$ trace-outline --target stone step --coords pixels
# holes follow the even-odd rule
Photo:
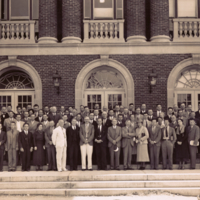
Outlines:
[[[181,187],[185,188],[192,187],[200,187],[200,181],[196,180],[187,181],[189,180],[185,181],[100,181],[70,182],[1,182],[0,185],[1,190],[12,189],[64,189],[88,189],[95,188],[99,189],[108,188],[112,189],[115,188],[176,188]]]
[[[41,172],[0,172],[0,182],[70,182],[75,181],[79,182],[86,181],[168,181],[195,180],[200,180],[200,171],[198,170],[141,170],[131,170],[129,171],[78,171],[56,172],[52,171],[48,172],[47,171]]]
[[[161,192],[169,192],[173,194],[177,194],[187,196],[198,196],[200,193],[200,188],[198,187],[189,187],[187,188],[179,187],[177,188],[111,188],[107,188],[101,189],[97,188],[81,189],[4,189],[0,189],[0,195],[39,195],[64,196],[68,196],[66,197],[75,196],[115,196],[143,194],[147,194],[150,192],[156,192],[154,193]]]
[[[132,166],[134,170],[138,170],[140,166],[136,164],[132,165]],[[179,166],[178,164],[174,164],[173,167],[174,170],[177,170]],[[3,166],[3,171],[8,171],[8,166],[6,165]],[[30,172],[31,171],[36,171],[36,167],[35,166],[31,166]],[[44,167],[43,165],[43,171],[47,171],[48,167],[46,164]],[[190,169],[190,164],[186,164],[185,167],[185,169]],[[151,168],[149,164],[146,165],[146,170],[149,170]],[[21,166],[17,166],[16,171],[21,171]],[[162,167],[161,163],[158,167],[159,170],[162,170],[163,165]],[[200,169],[200,164],[196,164],[196,169]],[[93,170],[97,170],[97,165],[93,165]],[[120,170],[123,170],[123,165],[120,165]],[[78,166],[78,170],[81,170],[82,169],[80,165]],[[107,164],[107,168],[110,169],[110,166],[108,165]],[[67,170],[68,169],[71,167],[67,166]]]

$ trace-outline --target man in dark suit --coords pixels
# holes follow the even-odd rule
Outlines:
[[[125,123],[123,119],[123,114],[119,114],[118,117],[117,126],[121,127],[121,128],[125,126]]]
[[[7,136],[5,131],[2,130],[2,126],[3,127],[1,123],[0,124],[0,170],[2,173],[3,169],[3,159],[5,148],[5,144],[7,140]]]
[[[97,123],[98,124],[95,128],[95,134],[94,138],[95,144],[94,142],[96,153],[96,157],[98,168],[98,170],[106,170],[107,168],[106,156],[107,140],[107,127],[102,125],[102,119],[100,118],[98,118]]]
[[[107,118],[108,116],[107,112],[102,112],[102,120],[103,126],[106,126],[107,128],[111,126],[112,126],[111,120]]]
[[[168,108],[168,113],[167,114],[164,118],[164,119],[168,119],[171,124],[171,119],[173,115],[173,108],[171,107]]]
[[[134,114],[135,114],[134,108],[134,104],[132,103],[130,103],[129,106],[129,115]]]
[[[53,120],[55,124],[56,127],[58,122],[58,121],[63,118],[61,116],[61,115],[57,113],[57,109],[54,105],[52,108],[52,113],[49,114],[49,119],[47,120],[52,121]]]
[[[193,119],[194,119],[195,123],[199,128],[200,126],[200,121],[196,116],[196,114],[193,110],[190,114],[190,118],[188,120],[188,124],[190,124],[190,120]]]
[[[195,119],[192,118],[191,120],[190,118],[189,125],[186,130],[188,135],[188,139],[190,154],[191,169],[195,169],[196,163],[196,159],[197,145],[200,135],[199,131],[199,127],[196,125],[195,124]]]
[[[24,131],[20,132],[19,135],[19,141],[18,143],[19,147],[22,157],[22,171],[30,171],[30,163],[31,153],[33,150],[33,137],[31,132],[29,132],[29,125],[28,123],[24,123],[23,127],[24,129]]]
[[[3,106],[1,110],[2,111],[1,118],[1,123],[3,127],[2,126],[2,130],[6,131],[6,127],[4,125],[4,120],[10,117],[9,116],[8,114],[5,106]]]
[[[147,104],[142,104],[141,107],[141,113],[140,114],[144,115],[146,112],[147,114],[146,105]]]
[[[40,123],[42,123],[44,121],[43,118],[43,110],[41,108],[38,112],[38,117],[35,118],[35,122],[36,121]]]
[[[92,124],[95,128],[97,126],[97,122],[95,121],[94,120],[94,113],[90,113],[89,117],[90,121],[89,119],[90,124]]]
[[[200,120],[200,104],[198,104],[198,111],[195,112],[195,114],[196,118]]]
[[[28,111],[25,111],[23,117],[22,121],[25,121],[23,122],[28,123],[29,119],[29,115]]]
[[[80,129],[77,125],[77,121],[74,117],[71,122],[71,126],[68,127],[66,131],[67,135],[68,149],[69,155],[69,159],[70,171],[77,170],[78,157],[79,145],[80,140],[79,133]]]
[[[84,118],[85,124],[82,124],[80,128],[80,143],[82,166],[82,171],[85,171],[86,169],[86,155],[88,159],[88,168],[91,172],[92,170],[92,161],[93,147],[94,131],[94,127],[90,122],[89,116],[88,118],[87,116]]]
[[[53,120],[49,122],[49,127],[44,130],[45,132],[45,145],[47,150],[48,162],[48,171],[52,170],[57,171],[56,166],[56,150],[54,145],[53,144],[52,139],[53,131],[55,127],[55,124]]]
[[[163,169],[167,169],[167,158],[168,156],[169,168],[171,170],[172,170],[173,160],[173,150],[174,144],[176,141],[176,134],[174,128],[170,127],[169,124],[169,119],[165,119],[165,128],[162,129],[161,137],[162,141],[162,149],[163,165]]]
[[[82,123],[82,117],[80,113],[78,113],[75,118],[76,118],[76,123],[79,128],[80,128],[80,127]]]
[[[159,159],[160,150],[161,142],[161,130],[159,126],[157,126],[157,123],[156,118],[153,118],[152,121],[152,123],[151,127],[148,128],[149,136],[149,141],[150,155],[151,169],[156,169],[156,170],[158,169]]]
[[[120,170],[119,166],[119,162],[121,146],[121,127],[117,126],[117,120],[114,118],[112,121],[112,127],[110,127],[108,128],[108,132],[107,136],[109,143],[108,141],[108,146],[110,150],[110,169],[113,170],[114,168],[114,166],[116,170]],[[115,165],[114,164],[114,158],[115,160]]]
[[[153,117],[154,118],[153,114],[153,110],[151,109],[149,109],[148,112],[148,120],[151,121],[152,121]]]
[[[127,119],[125,123],[126,125],[126,126],[122,128],[122,140],[123,156],[124,170],[131,169],[129,170],[134,169],[131,166],[132,152],[134,144],[133,138],[137,135],[136,134],[134,127],[133,127],[130,125],[131,123],[129,119]]]

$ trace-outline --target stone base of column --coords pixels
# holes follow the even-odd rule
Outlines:
[[[135,35],[136,36],[131,36],[127,38],[127,43],[135,43],[142,42],[146,42],[146,37],[145,36]]]
[[[159,36],[155,36],[151,37],[151,42],[170,42],[170,37],[165,35],[157,35]]]
[[[62,43],[81,43],[82,42],[81,38],[77,37],[73,37],[69,36],[70,37],[66,37],[62,38]]]
[[[57,43],[58,39],[57,41],[57,38],[51,37],[42,37],[38,39],[38,43]]]

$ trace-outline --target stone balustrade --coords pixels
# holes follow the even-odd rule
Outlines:
[[[173,20],[174,24],[174,37],[173,41],[176,42],[200,42],[200,19],[192,18],[178,18]]]
[[[23,44],[30,43],[35,43],[35,32],[34,28],[35,24],[35,21],[0,21],[0,44],[16,44],[25,43]]]
[[[124,37],[124,20],[84,20],[84,43],[116,43],[125,42]]]

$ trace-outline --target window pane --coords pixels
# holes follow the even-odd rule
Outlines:
[[[196,17],[196,12],[197,0],[178,0],[178,17]]]
[[[18,102],[22,102],[22,96],[18,96]]]
[[[32,102],[32,96],[28,96],[28,102]]]
[[[11,0],[11,18],[14,17],[28,17],[29,19],[29,0]]]
[[[175,17],[175,0],[169,0],[169,17]]]
[[[23,96],[23,102],[26,102],[26,96]]]

